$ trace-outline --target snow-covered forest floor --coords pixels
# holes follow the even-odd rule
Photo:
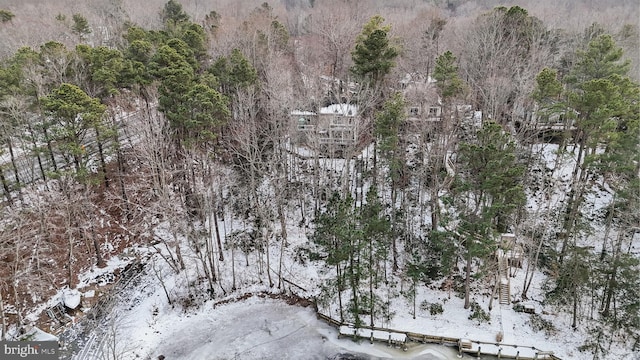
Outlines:
[[[77,326],[70,325],[62,338],[76,343],[76,359],[89,359],[116,354],[118,359],[153,358],[163,355],[170,359],[198,359],[227,358],[250,359],[294,358],[315,359],[326,358],[341,352],[360,353],[379,358],[414,358],[453,359],[456,355],[454,349],[431,346],[420,346],[405,353],[383,346],[337,338],[337,330],[315,318],[313,308],[287,304],[282,298],[291,293],[304,298],[315,299],[328,272],[326,268],[318,261],[300,261],[298,248],[309,244],[309,230],[292,211],[287,223],[288,245],[284,250],[282,262],[283,283],[268,287],[265,274],[260,274],[255,252],[246,254],[223,245],[224,262],[218,263],[218,282],[212,298],[208,297],[198,254],[183,241],[181,250],[186,266],[185,270],[176,273],[170,264],[171,252],[159,245],[132,247],[111,258],[105,268],[93,268],[81,275],[77,290],[88,296],[112,272],[120,273],[125,266],[137,260],[143,262],[144,268],[136,277],[137,281],[114,297],[114,307],[94,322],[80,321]],[[387,289],[389,321],[376,325],[397,330],[490,342],[495,342],[499,333],[503,334],[502,343],[532,347],[553,353],[563,359],[582,359],[589,355],[578,350],[588,337],[590,321],[583,317],[577,329],[572,329],[570,313],[544,302],[544,283],[548,277],[535,270],[527,300],[520,302],[527,262],[526,258],[521,268],[511,268],[511,301],[535,308],[535,314],[513,311],[513,304],[500,305],[495,300],[493,309],[489,310],[490,293],[487,284],[475,286],[471,298],[490,316],[487,321],[470,320],[471,310],[463,309],[464,300],[456,290],[442,290],[439,283],[418,287],[416,293],[416,314],[413,320],[413,301],[408,295],[410,283],[395,274]],[[561,161],[555,158],[557,145],[537,145],[544,155],[546,169],[556,180],[556,186],[529,195],[529,212],[534,215],[530,222],[545,222],[544,205],[562,200],[563,185],[573,164],[571,157]],[[227,243],[226,234],[243,229],[242,221],[223,217],[219,222],[223,244]],[[586,211],[596,212],[607,202],[610,195],[603,191],[592,196]],[[608,352],[611,359],[639,358],[629,348],[613,346]],[[147,229],[158,238],[170,238],[169,223],[160,221]],[[272,242],[270,246],[272,276],[277,284],[277,264],[280,248],[278,242]],[[62,291],[29,315],[33,321],[47,307],[60,300],[69,289]],[[337,320],[336,304],[332,303],[319,311]],[[419,305],[435,303],[442,306],[442,314],[431,315],[428,308]],[[601,230],[597,226],[591,238],[595,247]],[[232,272],[235,272],[237,290],[231,291]],[[82,312],[90,312],[92,308],[86,305]],[[326,159],[335,165],[342,161]],[[84,315],[77,315],[75,320],[81,320]],[[637,243],[632,245],[637,254]]]

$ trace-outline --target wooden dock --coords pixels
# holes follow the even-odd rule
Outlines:
[[[396,330],[394,329],[364,326],[357,328],[352,324],[343,323],[328,316],[318,312],[316,317],[339,329],[340,336],[358,339],[367,339],[373,343],[374,341],[388,344],[390,346],[399,346],[406,350],[408,342],[444,345],[458,348],[459,355],[466,353],[476,356],[487,355],[496,356],[500,359],[535,360],[561,360],[550,351],[544,351],[535,347],[510,344],[485,342],[468,339],[439,336]]]

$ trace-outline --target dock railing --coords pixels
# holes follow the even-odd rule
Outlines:
[[[535,347],[501,343],[497,342],[489,342],[460,338],[430,335],[426,334],[372,326],[367,326],[363,325],[357,328],[352,324],[341,322],[317,311],[318,318],[339,329],[341,336],[353,337],[355,339],[369,339],[372,343],[375,341],[387,343],[393,345],[401,346],[406,349],[406,342],[409,341],[420,343],[435,344],[447,346],[456,347],[460,355],[464,353],[472,354],[477,356],[484,355],[489,355],[496,356],[500,359],[535,360],[562,360],[554,355],[552,351],[544,351]]]

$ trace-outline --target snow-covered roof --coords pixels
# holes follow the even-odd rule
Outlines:
[[[341,104],[333,104],[326,107],[322,107],[319,112],[322,114],[334,114],[344,116],[356,116],[359,108],[355,105],[343,103]]]
[[[292,112],[291,110],[291,115],[296,116],[313,116],[317,114],[314,112],[298,110],[293,110]]]

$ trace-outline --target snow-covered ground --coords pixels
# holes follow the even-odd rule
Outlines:
[[[318,319],[312,308],[286,304],[283,300],[273,299],[258,292],[267,288],[255,285],[244,290],[255,295],[235,300],[239,294],[226,298],[232,301],[221,303],[220,299],[209,300],[196,307],[187,307],[179,303],[169,304],[163,291],[152,273],[146,273],[135,287],[125,290],[120,301],[102,325],[100,339],[93,343],[101,343],[103,351],[112,352],[115,348],[121,359],[154,359],[161,355],[171,359],[333,359],[338,354],[359,354],[364,359],[457,359],[456,349],[437,345],[416,345],[407,351],[364,340],[356,343],[350,339],[338,338],[338,330]],[[491,322],[479,323],[468,319],[470,312],[463,309],[463,300],[439,290],[424,289],[418,295],[418,302],[425,301],[443,303],[443,315],[433,316],[419,309],[415,321],[410,311],[410,303],[398,299],[391,310],[396,314],[387,326],[392,329],[491,342],[495,342],[496,333],[505,331],[502,343],[536,347],[541,350],[552,351],[562,359],[582,359],[584,355],[575,350],[584,340],[583,335],[569,330],[569,319],[560,315],[545,315],[559,328],[555,334],[533,331],[529,324],[530,314],[514,313],[510,306],[498,305],[490,312]],[[169,284],[180,284],[182,275],[167,274],[165,281]],[[518,286],[523,272],[521,270],[512,281],[514,293],[519,291]],[[536,301],[539,289],[533,288],[531,303],[539,310],[540,306]],[[88,351],[75,360],[93,359],[96,353]],[[475,297],[476,301],[486,309],[489,298]]]
[[[244,292],[256,294],[269,289],[263,285],[249,286],[239,293],[226,298],[232,301],[220,304],[221,299],[202,301],[199,306],[189,307],[178,301],[169,304],[163,290],[147,265],[147,272],[135,287],[125,290],[113,311],[101,325],[98,339],[92,339],[92,345],[100,344],[105,352],[117,352],[121,359],[156,359],[160,354],[169,359],[329,359],[341,353],[366,354],[364,358],[401,359],[457,359],[455,349],[436,345],[422,345],[413,347],[406,352],[380,344],[370,344],[367,340],[356,343],[349,339],[338,339],[338,330],[317,319],[313,309],[286,304],[284,301],[256,295],[237,301],[232,300]],[[559,326],[556,334],[535,333],[528,324],[531,315],[513,312],[510,306],[499,306],[495,301],[490,323],[480,323],[467,319],[471,311],[463,309],[463,300],[455,296],[449,298],[446,292],[421,287],[417,299],[418,304],[423,301],[443,303],[444,314],[431,316],[427,311],[417,309],[416,320],[412,318],[410,303],[401,297],[397,298],[390,309],[396,316],[385,326],[397,330],[491,342],[495,342],[497,332],[505,331],[502,343],[536,347],[541,350],[552,351],[564,359],[580,359],[582,354],[574,352],[584,339],[580,333],[569,331],[569,319],[561,316],[544,315]],[[184,281],[184,274],[173,274],[161,261],[155,263],[156,268],[165,274],[164,281],[176,293]],[[517,293],[524,271],[520,271],[512,281],[513,293]],[[96,351],[84,351],[76,360],[94,359]],[[488,297],[476,297],[473,299],[487,309]],[[535,287],[530,291],[535,305],[539,289]],[[121,261],[113,260],[112,265],[122,265]],[[307,274],[316,273],[312,266]]]
[[[332,359],[341,353],[360,354],[365,358],[455,359],[457,354],[453,348],[422,345],[412,347],[406,352],[380,344],[338,338],[338,330],[317,319],[312,308],[288,305],[284,301],[257,295],[267,293],[275,294],[281,291],[267,286],[265,274],[258,275],[255,252],[247,256],[251,266],[246,266],[244,253],[236,249],[235,262],[229,250],[225,249],[225,262],[219,266],[220,287],[216,287],[215,298],[207,301],[198,258],[184,240],[182,251],[188,269],[176,274],[158,254],[152,255],[159,249],[139,248],[129,251],[146,259],[146,271],[140,281],[122,294],[120,300],[89,338],[88,343],[102,348],[103,352],[116,353],[118,359],[154,359],[161,355],[172,359]],[[527,300],[521,303],[535,308],[536,315],[513,311],[513,305],[499,305],[495,299],[492,310],[488,311],[490,296],[487,291],[474,291],[471,299],[491,316],[486,323],[468,319],[472,311],[463,309],[463,300],[454,292],[443,291],[433,286],[418,286],[416,318],[412,314],[413,302],[400,294],[408,290],[409,285],[396,278],[394,288],[389,290],[391,320],[379,326],[397,330],[495,343],[498,336],[502,335],[502,343],[551,351],[562,359],[582,359],[590,355],[577,351],[587,337],[585,328],[572,329],[569,315],[544,303],[543,283],[545,278],[540,272],[535,272]],[[294,260],[296,246],[307,243],[307,229],[300,227],[300,218],[289,218],[287,231],[289,246],[284,250],[283,277],[304,289],[299,295],[310,297],[316,295],[326,271],[309,261],[303,264]],[[555,162],[555,146],[545,146],[538,149],[544,153],[546,171],[561,182],[576,161],[569,158]],[[536,194],[530,194],[529,211],[547,217],[544,197],[553,204],[563,201],[563,187],[542,189]],[[102,273],[125,266],[127,259],[112,258],[107,268],[88,272],[81,277],[80,287],[102,278]],[[510,280],[512,301],[519,301],[524,281],[525,269],[514,269]],[[276,268],[280,250],[278,242],[271,242],[270,247],[272,276],[277,282]],[[323,166],[338,173],[344,173],[344,160],[322,159]],[[244,226],[236,220],[228,218],[219,220],[223,234]],[[630,354],[623,349],[612,348],[610,353],[611,359],[638,359],[638,354]],[[419,306],[422,302],[442,304],[443,313],[435,316]],[[238,291],[223,295],[221,290],[230,291],[231,261],[235,264]],[[172,239],[166,224],[161,223],[153,230],[159,239]],[[588,200],[596,210],[610,201],[606,193]],[[95,352],[86,350],[75,360],[96,359]],[[541,320],[553,326],[547,330],[535,330]],[[335,319],[339,316],[330,308],[319,310]],[[161,277],[172,301],[171,305],[158,277]]]
[[[116,298],[113,310],[100,321],[99,326],[82,336],[71,328],[63,340],[72,339],[79,342],[79,348],[71,358],[77,360],[89,360],[106,357],[122,359],[155,359],[162,355],[167,359],[335,359],[411,359],[440,360],[457,359],[455,349],[436,345],[414,345],[405,351],[401,349],[363,340],[356,342],[347,338],[339,338],[337,329],[318,319],[312,307],[289,305],[275,294],[259,293],[241,296],[234,294],[222,301],[218,299],[205,301],[197,307],[190,308],[175,302],[170,305],[155,275],[148,272],[139,275],[139,281],[122,291]],[[167,274],[164,280],[169,284],[180,283],[181,274]],[[125,263],[114,259],[109,266],[99,272],[121,268]],[[261,286],[254,286],[245,290],[261,291]],[[158,263],[157,268],[163,268],[164,264]],[[94,278],[94,274],[83,278]],[[83,328],[76,326],[79,333]]]

